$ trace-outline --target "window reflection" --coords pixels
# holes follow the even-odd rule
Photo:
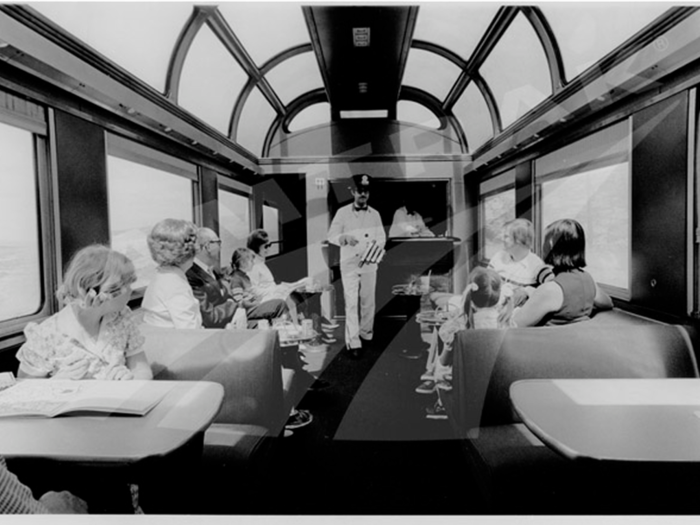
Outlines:
[[[482,201],[482,226],[481,231],[483,232],[482,255],[482,259],[488,260],[498,251],[503,249],[502,234],[503,226],[509,221],[515,219],[515,189],[511,188],[490,194],[484,197]]]
[[[440,122],[436,115],[424,106],[412,101],[400,100],[397,105],[397,116],[399,121],[418,124],[422,126],[434,129],[440,128]]]
[[[151,258],[146,240],[148,233],[157,222],[166,218],[193,220],[193,203],[192,182],[187,178],[165,171],[109,155],[108,160],[108,179],[110,234],[112,248],[125,254],[133,261],[136,268],[137,278],[134,288],[141,288],[146,286],[155,272],[155,265]]]
[[[586,251],[587,269],[598,282],[625,290],[629,290],[630,206],[629,124],[626,120],[539,159],[535,163],[536,177],[540,181],[541,201],[540,207],[541,221],[541,230],[556,219],[573,218],[580,222],[586,232]]]
[[[280,253],[280,246],[279,241],[281,241],[280,236],[279,210],[275,207],[268,204],[263,204],[263,229],[268,233],[270,241],[273,243],[268,251],[268,255],[276,255]]]
[[[220,186],[218,194],[219,206],[219,220],[220,228],[219,235],[222,241],[221,260],[222,267],[229,264],[233,251],[237,248],[245,246],[247,237],[251,230],[250,223],[250,206],[248,196],[239,194]]]
[[[549,67],[541,44],[529,22],[522,14],[518,14],[506,32],[480,68],[480,73],[492,89],[499,108],[502,124],[504,129],[535,107],[551,94],[551,83]]]
[[[3,226],[0,230],[0,320],[6,320],[37,312],[41,305],[41,268],[40,264],[37,195],[35,176],[33,136],[31,132],[0,123],[0,222]]]

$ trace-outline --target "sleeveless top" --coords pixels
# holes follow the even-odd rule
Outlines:
[[[554,281],[561,287],[563,294],[563,303],[561,308],[549,316],[546,321],[545,325],[561,325],[590,319],[593,308],[596,291],[595,283],[591,275],[581,269],[576,269],[560,273],[554,277]]]

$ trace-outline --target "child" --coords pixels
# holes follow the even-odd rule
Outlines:
[[[480,329],[486,329],[507,328],[510,324],[510,319],[512,312],[512,303],[509,289],[502,286],[502,279],[495,271],[487,268],[478,267],[470,273],[468,284],[463,295],[462,308],[442,325],[438,331],[438,335],[443,344],[443,349],[442,353],[436,352],[433,363],[429,363],[428,374],[421,376],[427,379],[417,390],[421,393],[427,393],[432,392],[436,389],[451,390],[451,371],[452,345],[456,332],[469,328]],[[427,409],[427,417],[431,419],[446,419],[446,414],[439,398],[435,405]]]
[[[152,379],[152,373],[142,348],[144,340],[140,333],[127,303],[131,294],[131,284],[136,280],[134,266],[126,256],[102,245],[91,245],[78,251],[69,264],[63,283],[55,294],[64,308],[40,324],[29,323],[24,330],[26,341],[17,353],[17,357],[20,362],[18,377],[27,378],[94,379],[118,380],[141,379]]]
[[[115,380],[152,379],[152,372],[142,349],[144,341],[127,303],[131,295],[131,285],[136,279],[133,263],[124,255],[101,245],[90,245],[77,252],[71,261],[56,295],[63,308],[40,324],[30,323],[25,328],[26,341],[18,352],[17,357],[20,362],[18,378],[94,379]],[[90,480],[81,482],[76,487],[89,502],[91,513],[126,513],[129,506],[136,513],[141,512],[137,485],[124,486],[120,483],[107,480]]]

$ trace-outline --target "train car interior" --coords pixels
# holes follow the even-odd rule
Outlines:
[[[137,321],[154,380],[209,381],[223,385],[222,408],[173,453],[120,462],[52,455],[39,447],[24,455],[0,438],[0,456],[36,497],[48,490],[80,491],[80,480],[113,477],[139,487],[137,510],[150,514],[237,515],[501,515],[696,514],[700,456],[700,385],[697,324],[700,317],[700,216],[698,104],[700,77],[700,8],[692,3],[298,2],[37,2],[0,4],[0,372],[17,373],[27,335],[63,310],[56,292],[75,253],[92,244],[104,245],[130,258],[137,273],[128,305]],[[215,271],[224,273],[255,230],[266,231],[263,260],[277,283],[304,282],[284,323],[183,329],[149,325],[147,288],[158,273],[148,242],[155,224],[173,218],[212,230],[220,249]],[[611,302],[564,327],[523,321],[539,294],[561,285],[549,226],[573,220],[585,231],[585,272],[592,277],[588,291]],[[525,297],[504,283],[498,305],[519,303],[488,326],[477,323],[475,269],[492,267],[514,238],[509,225],[522,218],[531,225],[530,252],[550,264]],[[332,233],[342,213],[379,220],[371,242]],[[347,255],[356,244],[367,247],[351,285]],[[421,221],[401,233],[393,228],[400,211]],[[296,338],[294,314],[313,336]],[[13,433],[12,419],[0,417],[0,434]],[[604,412],[561,423],[593,406]],[[443,324],[459,317],[463,321],[449,334]],[[301,412],[309,419],[295,427],[288,422]],[[534,383],[551,393],[529,396]],[[649,431],[641,411],[654,412]],[[660,384],[673,386],[654,398]]]

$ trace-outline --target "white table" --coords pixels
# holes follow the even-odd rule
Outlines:
[[[576,460],[589,460],[662,464],[700,462],[700,379],[569,379],[565,380],[531,380],[517,381],[511,385],[510,394],[515,409],[527,427],[548,446],[566,457]]]
[[[203,432],[217,415],[223,399],[224,390],[221,384],[210,382],[180,381],[147,381],[145,387],[165,393],[163,398],[146,416],[95,415],[61,416],[53,418],[33,417],[0,418],[0,455],[8,457],[47,458],[65,461],[127,465],[149,458],[162,457],[175,451]]]

